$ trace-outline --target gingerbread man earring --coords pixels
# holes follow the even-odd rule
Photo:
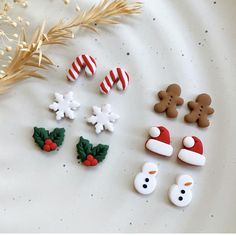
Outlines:
[[[188,107],[190,111],[184,118],[185,122],[189,123],[193,123],[196,122],[199,127],[204,128],[209,126],[210,124],[209,120],[208,119],[208,115],[210,115],[214,113],[214,109],[210,107],[211,101],[211,97],[207,94],[203,94],[205,93],[198,95],[195,101],[196,102],[192,101],[188,102]]]
[[[184,102],[183,98],[180,97],[181,91],[181,87],[177,84],[172,84],[167,87],[166,91],[160,91],[158,94],[160,101],[159,103],[155,104],[154,109],[155,112],[160,113],[166,112],[167,117],[172,118],[176,118],[178,114],[178,112],[176,108],[184,103]]]

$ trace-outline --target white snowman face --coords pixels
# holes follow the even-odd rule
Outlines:
[[[136,175],[134,182],[134,186],[137,191],[138,192],[145,195],[148,194],[152,193],[155,190],[156,186],[156,177],[158,170],[158,169],[155,163],[148,162],[143,165],[142,172]]]
[[[175,205],[179,207],[184,207],[188,205],[189,205],[192,200],[192,192],[191,190],[194,183],[192,177],[188,175],[180,175],[179,177],[178,175],[176,182],[177,184],[172,185],[169,190],[169,198],[171,202]]]

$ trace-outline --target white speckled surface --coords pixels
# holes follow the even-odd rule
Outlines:
[[[123,20],[128,24],[114,26],[101,31],[100,35],[85,31],[80,31],[75,40],[68,43],[69,47],[56,47],[47,49],[47,53],[59,67],[43,72],[49,81],[28,80],[20,84],[8,93],[0,97],[0,120],[1,124],[0,147],[0,232],[235,232],[236,204],[236,190],[235,186],[236,174],[235,132],[236,70],[236,52],[235,43],[236,39],[235,16],[236,5],[234,0],[192,0],[173,1],[169,0],[150,0],[145,2],[142,15]],[[170,120],[153,112],[153,105],[157,102],[156,93],[174,81],[182,86],[182,96],[187,101],[194,99],[197,94],[204,92],[211,94],[216,112],[211,118],[211,126],[205,130],[198,129],[195,125],[186,125],[182,120],[187,111],[186,104],[179,109],[179,117],[175,120]],[[75,146],[81,134],[95,143],[105,143],[110,145],[109,155],[106,160],[95,169],[88,169],[77,163]],[[145,151],[144,145],[149,127],[160,123],[170,129],[175,154],[170,159],[159,158]],[[202,168],[191,167],[177,162],[176,157],[183,136],[192,134],[199,136],[204,143],[204,152],[207,158],[206,166]],[[34,17],[32,26],[38,24],[46,15],[49,25],[61,18],[68,18],[72,13],[71,8],[65,8],[62,2],[45,0],[41,1],[32,0],[30,6],[25,12],[26,17]],[[51,129],[58,127],[66,127],[66,140],[58,153],[47,155],[36,146],[31,138],[34,125]],[[85,120],[91,113],[91,105],[100,105],[108,102],[121,117],[117,123],[113,134],[106,132],[96,135],[92,126],[87,125]],[[186,209],[179,209],[170,204],[167,194],[168,188],[174,183],[176,174],[188,173],[194,178],[193,201]],[[75,57],[84,52],[90,54],[97,58],[98,68],[95,79],[81,79],[74,84],[65,82],[65,72]],[[62,93],[69,91],[73,91],[81,106],[74,121],[64,120],[56,122],[54,113],[46,109],[53,100],[54,91]],[[116,66],[125,67],[133,79],[126,93],[119,93],[115,90],[108,96],[102,96],[99,92],[98,86],[108,70]],[[151,196],[143,196],[136,193],[133,188],[134,177],[139,172],[144,161],[155,161],[160,169],[156,191]],[[93,1],[81,1],[81,7],[88,7]]]

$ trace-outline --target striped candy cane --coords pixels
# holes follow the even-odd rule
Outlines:
[[[85,69],[85,72],[87,76],[91,76],[95,74],[96,70],[96,62],[94,58],[88,55],[84,54],[83,54],[78,57],[76,57],[75,61],[72,63],[72,67],[68,70],[67,76],[66,76],[69,81],[73,81],[77,80],[82,69]]]
[[[117,83],[117,88],[120,90],[125,90],[127,87],[129,83],[129,76],[127,72],[121,68],[115,68],[117,69],[110,70],[109,74],[108,74],[100,85],[100,91],[105,94],[108,94],[115,83]]]

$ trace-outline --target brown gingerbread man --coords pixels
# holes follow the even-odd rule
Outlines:
[[[176,106],[182,105],[184,101],[180,96],[181,92],[181,89],[179,85],[177,84],[172,84],[167,87],[166,91],[160,91],[158,94],[160,101],[159,103],[155,104],[154,108],[155,112],[159,113],[166,112],[167,117],[172,118],[173,118],[177,117],[178,113]]]
[[[210,123],[208,119],[208,115],[210,115],[214,113],[214,109],[210,107],[211,101],[211,97],[207,94],[203,94],[205,93],[198,95],[195,102],[193,101],[188,102],[188,108],[190,109],[190,113],[185,116],[184,118],[187,123],[192,123],[196,122],[198,125],[200,127],[205,128],[203,127],[208,127]]]

